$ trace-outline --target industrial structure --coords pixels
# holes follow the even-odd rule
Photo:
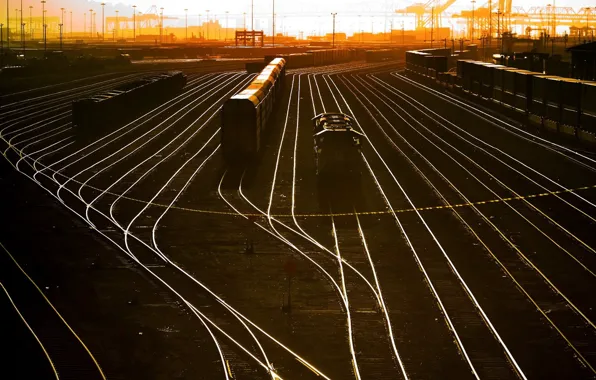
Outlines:
[[[177,17],[165,16],[163,13],[163,7],[159,12],[157,6],[153,5],[143,13],[141,12],[135,12],[132,17],[119,16],[118,12],[115,16],[106,17],[106,22],[107,30],[111,33],[111,37],[122,38],[132,32],[135,35],[142,35],[143,30],[150,33],[155,33],[156,29],[160,31],[158,35],[163,35],[163,30],[164,20],[177,20]]]
[[[235,46],[259,46],[264,47],[264,31],[258,31],[250,30],[252,31],[244,30],[235,31]]]
[[[541,35],[556,36],[567,35],[572,38],[593,38],[594,31],[593,20],[593,15],[596,11],[596,7],[583,7],[576,10],[571,7],[559,7],[549,4],[539,7],[535,6],[525,9],[520,6],[513,6],[512,0],[489,0],[476,6],[477,1],[472,0],[470,10],[464,10],[458,13],[448,13],[448,9],[457,1],[447,0],[443,2],[430,0],[425,3],[420,3],[396,10],[396,14],[415,18],[416,30],[430,29],[431,34],[438,29],[450,26],[453,38],[457,31],[465,33],[462,37],[473,39],[486,38],[490,39],[501,36],[505,32],[512,32],[520,35],[537,37]]]

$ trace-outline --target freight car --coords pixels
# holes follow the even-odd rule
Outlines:
[[[256,62],[248,62],[245,64],[245,68],[248,74],[260,73],[267,65],[267,63],[258,61]]]
[[[551,75],[477,61],[467,60],[458,60],[457,65],[457,72],[458,80],[464,93],[479,96],[503,105],[522,114],[528,115],[531,119],[547,126],[551,125],[555,128],[562,125],[578,128],[575,134],[585,131],[596,134],[596,108],[594,100],[596,96],[596,83]]]
[[[321,50],[312,50],[302,53],[285,54],[280,56],[286,61],[286,69],[293,69],[314,66],[328,65],[346,62],[356,59],[356,51],[351,49],[325,49]],[[268,54],[264,59],[266,64],[276,57]]]
[[[362,134],[353,129],[353,121],[351,117],[342,113],[323,113],[316,116],[312,119],[314,123],[314,142],[316,166],[319,182],[332,183],[336,184],[347,181],[350,184],[354,185],[358,183],[360,179],[362,162],[360,153],[363,136]]]
[[[429,76],[433,78],[437,77],[439,73],[448,71],[448,65],[451,54],[451,49],[438,48],[424,49],[412,51],[406,51],[405,55],[406,59],[406,70],[416,73]]]
[[[379,62],[393,60],[397,58],[397,54],[395,50],[391,49],[381,49],[377,50],[368,50],[365,52],[366,62]]]
[[[431,55],[442,55],[448,52],[444,49],[425,49],[406,52],[406,72],[416,74],[425,80],[483,100],[502,107],[501,110],[524,116],[542,126],[575,136],[585,141],[596,142],[596,82],[584,81],[537,72],[485,62],[463,59],[457,60],[457,76],[447,73],[440,74],[445,69],[443,60],[438,60]]]
[[[141,112],[170,97],[180,92],[187,82],[187,78],[185,74],[179,71],[173,71],[149,76],[124,84],[113,89],[72,101],[72,111],[73,125],[87,134],[99,126],[103,132],[106,127],[112,127],[120,125],[130,120]]]
[[[313,59],[313,55],[309,53],[294,53],[290,54],[285,54],[278,57],[283,58],[286,62],[286,69],[293,69],[313,66],[314,62]],[[268,55],[265,58],[265,64],[268,64],[272,60],[276,58],[276,56]]]
[[[223,155],[226,162],[233,165],[256,158],[261,148],[261,140],[268,125],[270,116],[274,109],[276,103],[281,96],[285,81],[286,61],[282,58],[274,58],[244,90],[228,99],[224,104],[221,112],[222,126],[221,139]]]
[[[327,65],[341,63],[349,61],[353,59],[353,51],[348,49],[327,49],[323,50],[313,50],[305,52],[313,55],[313,66]]]
[[[596,134],[596,82],[586,82],[582,85],[581,98],[580,100],[581,106],[580,125],[586,130]]]

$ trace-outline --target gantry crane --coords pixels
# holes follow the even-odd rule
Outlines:
[[[436,27],[440,26],[441,15],[452,5],[457,1],[455,0],[447,0],[442,3],[437,0],[430,0],[425,3],[418,3],[396,11],[396,13],[407,14],[415,14],[416,29],[422,29],[432,25]]]
[[[163,16],[163,20],[177,20],[179,18],[162,15],[158,10],[157,5],[151,5],[144,13],[138,12],[135,17],[130,16],[111,16],[106,18],[108,30],[130,29],[132,24],[136,19],[137,27],[138,29],[145,28],[151,29],[158,28]]]
[[[538,31],[555,37],[557,26],[570,26],[570,30],[575,29],[581,29],[581,34],[585,35],[591,33],[594,21],[592,15],[596,13],[596,7],[586,7],[575,10],[570,7],[558,7],[551,5],[531,7],[527,10],[520,6],[512,6],[511,0],[495,0],[494,2],[486,3],[475,10],[474,14],[468,10],[452,16],[456,18],[462,18],[466,20],[467,25],[471,25],[469,20],[474,19],[474,27],[477,31],[476,35],[489,35],[491,26],[493,35],[499,31],[495,28],[498,24],[501,31],[523,30],[525,35],[533,31]],[[489,7],[492,8],[489,14]]]

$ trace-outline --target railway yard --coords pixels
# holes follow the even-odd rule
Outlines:
[[[0,145],[4,158],[0,171],[5,225],[0,233],[2,304],[16,349],[7,357],[21,378],[138,379],[596,379],[596,156],[594,148],[546,134],[405,74],[402,59],[374,63],[361,61],[286,70],[285,85],[262,137],[258,162],[243,169],[228,166],[222,156],[220,111],[224,101],[243,90],[258,74],[247,74],[242,63],[230,61],[181,68],[188,80],[182,91],[117,128],[88,130],[72,124],[71,101],[140,79],[139,70],[106,74],[0,95]],[[360,154],[363,170],[360,187],[347,184],[323,192],[317,182],[311,118],[324,112],[342,112],[354,118],[354,128],[365,136]]]

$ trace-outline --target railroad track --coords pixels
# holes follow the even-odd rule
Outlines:
[[[22,335],[7,333],[5,343],[10,343],[9,337],[13,338],[11,350],[15,347],[22,347],[22,341],[31,339],[30,350],[19,354],[23,356],[13,358],[15,362],[24,366],[20,368],[5,368],[5,373],[9,376],[37,376],[41,378],[70,379],[84,378],[93,379],[106,379],[106,375],[94,355],[81,338],[73,329],[50,301],[52,290],[46,288],[45,292],[29,275],[4,245],[0,242],[0,261],[2,265],[2,276],[3,280],[0,284],[2,292],[2,304],[11,306],[4,307],[8,319],[15,322],[9,329],[24,330]],[[44,362],[43,366],[36,365]]]
[[[410,102],[408,105],[407,110],[406,108],[402,106],[402,107],[393,101],[392,103],[388,104],[387,105],[388,108],[395,110],[400,110],[400,114],[407,114],[405,115],[411,114],[412,110],[417,109],[415,110],[420,110],[425,114],[432,111],[426,109],[426,108],[422,110],[422,106],[421,108],[419,103],[417,106],[419,107],[412,107],[411,96],[410,98]],[[420,122],[420,116],[416,115],[409,117],[409,122],[412,129],[412,130],[417,131],[427,130],[430,129],[426,126],[430,124],[423,125],[425,124]],[[360,96],[361,99],[367,99],[367,96],[379,98],[381,97],[378,95],[380,92],[378,87],[374,89],[371,85],[369,92],[368,90],[365,96]],[[575,326],[575,323],[580,323],[580,325],[582,325],[582,321],[580,320],[576,322],[570,322],[568,319],[567,321],[562,323],[567,328],[571,326]],[[376,111],[375,113],[383,115],[387,115],[391,113],[391,110],[388,109],[384,107],[385,108],[381,111],[377,110]],[[358,84],[358,88],[362,88],[362,87],[367,85],[365,80],[360,79],[360,80],[356,82]],[[543,276],[541,273],[541,277],[543,277],[543,281],[545,281],[548,285],[552,277],[548,276]],[[443,178],[441,178],[442,180],[447,181],[445,177],[441,172],[441,171],[435,169],[438,175],[442,175]],[[509,248],[515,251],[519,249],[513,244],[511,244]],[[546,310],[546,312],[542,310],[543,316],[545,316],[551,313],[551,310]],[[422,146],[422,144],[418,141],[416,141],[416,143],[409,144],[407,145]],[[395,133],[396,134],[392,136],[398,135],[396,137],[399,136],[399,132],[394,128],[393,129],[393,133],[391,134]],[[543,296],[548,293],[548,290],[544,289],[541,290]],[[415,155],[420,155],[420,153],[415,151],[411,154],[410,158],[411,157]],[[481,243],[486,247],[486,249],[490,251],[489,245],[488,245],[484,242]],[[516,269],[520,268],[520,263],[518,260],[517,263],[515,267]],[[587,325],[588,329],[584,332],[587,333],[589,337],[590,331],[590,329]],[[468,162],[473,162],[479,160],[476,158],[473,160],[468,159]],[[491,218],[485,218],[485,222],[489,223]],[[584,320],[583,323],[585,326],[586,322],[589,326],[589,321]],[[581,270],[578,272],[576,267],[576,271],[573,273],[577,273],[581,275]],[[583,346],[584,342],[580,341],[579,340],[580,345],[577,346]],[[532,299],[531,302],[529,306],[533,306],[534,301]],[[387,97],[386,102],[391,101],[390,97]],[[385,138],[391,139],[391,138],[395,139],[395,137],[390,137],[385,136]],[[573,309],[574,304],[567,304]],[[497,236],[505,237],[505,234],[500,234]],[[473,223],[470,223],[466,226],[473,231],[474,230],[469,227],[469,225]],[[501,216],[503,212],[501,208],[499,214]],[[575,345],[571,344],[570,347],[575,347],[576,349]],[[402,96],[401,99],[406,100],[404,96]],[[522,261],[521,264],[526,264],[526,262]],[[438,165],[437,162],[435,160],[435,165],[439,166]],[[356,89],[356,86],[352,85],[354,89]],[[508,264],[513,265],[513,261]],[[434,134],[435,137],[439,138],[441,138],[435,135],[437,134]],[[542,237],[543,239],[545,238],[544,233]],[[444,168],[445,172],[447,171],[447,168]],[[586,283],[589,283],[589,280],[586,280]],[[512,294],[511,298],[513,299],[514,295]],[[534,274],[538,274],[536,270]],[[495,297],[499,297],[496,295],[492,296]],[[542,303],[543,306],[547,303]],[[531,268],[535,270],[538,268]],[[395,89],[393,89],[393,92],[395,92]],[[388,128],[384,128],[388,130],[390,129]],[[405,131],[401,132],[405,134]],[[451,157],[447,154],[447,157]],[[485,165],[486,168],[489,165]],[[517,240],[515,244],[518,244]],[[498,253],[501,250],[497,250]],[[558,260],[557,263],[561,263]],[[535,282],[533,282],[533,285],[535,285]],[[552,318],[555,315],[551,315]],[[488,183],[489,182],[485,182],[484,184]],[[533,227],[536,228],[535,224]],[[510,318],[510,315],[507,316]],[[493,245],[493,249],[495,249],[494,247]],[[504,316],[501,318],[505,318]],[[546,317],[547,319],[550,317]],[[578,264],[577,261],[576,264]],[[530,283],[529,280],[528,283]],[[557,290],[554,291],[557,292]],[[359,94],[362,95],[364,94]],[[432,166],[431,169],[433,168]],[[429,171],[424,171],[427,172]],[[485,279],[480,279],[483,280]],[[565,313],[568,314],[570,313]]]
[[[251,78],[236,72],[195,72],[181,95],[110,134],[86,141],[73,135],[65,102],[87,92],[116,85],[131,78],[109,78],[92,86],[6,105],[11,117],[0,118],[4,157],[123,253],[130,264],[140,268],[165,288],[203,331],[200,346],[210,363],[204,370],[213,378],[355,378],[360,379],[439,378],[447,373],[458,378],[543,378],[551,375],[590,378],[594,373],[593,289],[596,266],[591,229],[596,217],[593,195],[555,191],[590,185],[596,162],[589,156],[532,136],[453,98],[411,81],[395,71],[401,64],[349,64],[294,70],[287,77],[288,89],[272,125],[259,168],[243,172],[228,171],[220,165],[218,111],[221,103]],[[346,210],[318,201],[312,154],[311,116],[332,109],[350,114],[367,140],[362,157],[365,167],[362,202]],[[294,261],[300,270],[293,276],[292,313],[281,312],[287,301],[285,264]],[[399,210],[441,205],[447,207],[431,214],[398,214]],[[184,213],[174,205],[231,213],[227,216]],[[481,200],[499,199],[521,197],[519,203],[472,204]],[[524,195],[547,191],[554,194],[543,199],[525,199]],[[552,168],[529,156],[537,151],[547,156]],[[358,216],[358,211],[389,210],[382,216]],[[246,241],[254,241],[255,253],[243,253]],[[485,129],[475,128],[464,119],[474,117]],[[296,216],[315,213],[329,214],[321,219]],[[462,202],[472,206],[460,209],[448,207]],[[533,153],[519,152],[513,141]],[[333,216],[338,212],[355,215]]]

